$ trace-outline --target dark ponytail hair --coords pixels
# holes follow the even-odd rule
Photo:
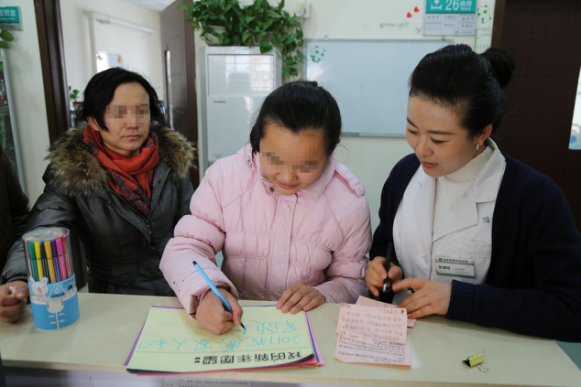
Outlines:
[[[443,106],[456,108],[459,112],[462,126],[469,131],[471,137],[479,136],[487,125],[492,124],[493,134],[499,126],[505,107],[505,97],[502,91],[509,83],[515,68],[515,61],[504,49],[490,48],[485,52],[479,55],[468,46],[464,44],[446,46],[425,56],[414,70],[410,78],[410,97],[428,98]]]
[[[319,129],[324,130],[325,148],[327,156],[331,155],[338,143],[341,132],[342,123],[339,108],[336,101],[329,92],[322,87],[318,87],[317,82],[297,81],[283,85],[269,94],[265,100],[250,134],[250,141],[253,153],[260,152],[260,140],[265,136],[265,128],[267,124],[276,124],[285,128],[296,134],[304,130]]]
[[[113,99],[116,90],[121,84],[132,83],[139,83],[145,90],[149,97],[149,104],[151,123],[152,126],[161,126],[165,124],[165,118],[159,106],[159,101],[156,91],[144,77],[137,73],[117,67],[102,71],[98,73],[91,78],[83,93],[83,102],[77,113],[77,120],[86,122],[88,117],[93,117],[101,128],[107,131],[109,131],[104,121],[104,114],[107,107]]]

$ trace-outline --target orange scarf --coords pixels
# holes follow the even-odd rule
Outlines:
[[[149,136],[142,146],[138,154],[132,157],[126,157],[106,147],[103,143],[100,133],[89,126],[84,129],[84,136],[83,141],[88,144],[91,152],[97,159],[102,167],[108,172],[110,186],[115,192],[121,196],[134,208],[147,217],[149,217],[151,196],[151,189],[153,178],[154,169],[158,164],[160,159],[158,147],[158,138],[155,132],[150,131]]]

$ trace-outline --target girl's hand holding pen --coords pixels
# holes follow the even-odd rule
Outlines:
[[[232,308],[233,314],[226,311],[222,301],[214,292],[208,291],[198,307],[196,314],[196,319],[199,326],[213,333],[220,335],[226,333],[236,326],[241,324],[241,319],[243,312],[235,297],[226,290],[222,288],[220,292],[226,299]]]
[[[400,267],[390,262],[390,267],[389,272],[385,269],[386,258],[377,256],[369,264],[366,273],[365,279],[368,287],[373,295],[377,297],[383,289],[384,280],[388,279],[388,288],[394,283],[402,279],[403,273]]]
[[[433,314],[446,315],[449,307],[451,295],[451,285],[431,280],[425,280],[414,278],[408,278],[393,284],[393,289],[395,292],[411,288],[416,289],[415,293],[409,294],[408,298],[397,306],[401,308],[406,308],[409,318],[415,319]]]

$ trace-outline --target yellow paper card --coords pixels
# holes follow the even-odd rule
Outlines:
[[[195,321],[190,318],[184,309],[174,309],[158,307],[152,307],[128,365],[128,370],[135,371],[180,372],[198,372],[279,366],[296,362],[312,357],[314,354],[304,312],[293,314],[285,314],[273,307],[244,307],[243,321],[247,329],[236,327],[225,335],[216,335],[200,328]]]

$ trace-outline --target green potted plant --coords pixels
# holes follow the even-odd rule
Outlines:
[[[7,49],[11,48],[10,47],[7,42],[11,42],[14,41],[14,36],[7,30],[3,29],[1,30],[0,31],[0,48]],[[3,71],[3,63],[0,62],[0,71]]]
[[[189,18],[185,21],[190,23],[193,29],[200,31],[200,36],[210,45],[241,45],[241,33],[237,32],[242,11],[238,0],[200,0],[191,2],[193,3],[179,5],[176,9],[188,9]]]
[[[266,53],[274,49],[281,58],[283,63],[282,77],[284,82],[299,75],[298,68],[304,57],[301,48],[304,42],[304,35],[301,24],[301,17],[290,14],[284,10],[285,1],[281,0],[278,5],[273,6],[266,0],[254,0],[252,4],[242,8],[237,0],[200,0],[178,6],[177,9],[187,9],[189,17],[186,22],[190,23],[194,30],[199,30],[201,37],[207,40],[209,36],[216,38],[218,45],[227,46],[245,45],[249,47],[258,46],[261,53]],[[216,27],[224,27],[221,31],[216,30]]]
[[[68,86],[69,96],[70,101],[71,105],[71,110],[77,110],[78,106],[82,104],[83,103],[78,101],[78,100],[80,96],[80,92],[78,89],[74,89],[70,86]]]

